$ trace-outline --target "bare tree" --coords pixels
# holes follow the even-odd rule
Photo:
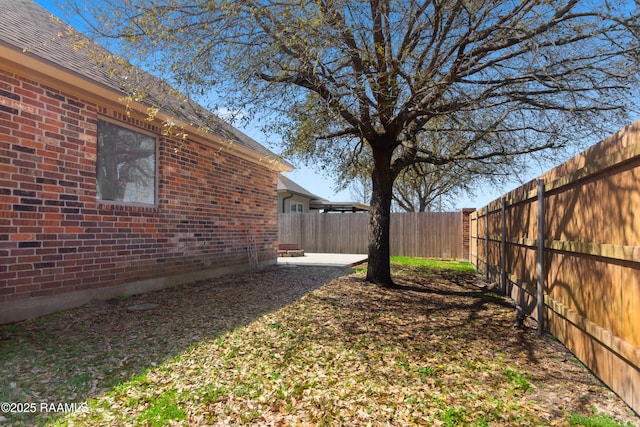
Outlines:
[[[119,41],[111,47],[191,94],[215,90],[230,111],[243,111],[250,117],[268,110],[269,128],[279,130],[292,153],[331,165],[338,159],[356,159],[366,146],[372,159],[369,237],[369,266],[366,280],[386,286],[393,286],[389,261],[389,226],[393,184],[405,169],[422,164],[439,165],[464,162],[487,163],[566,146],[604,129],[624,123],[631,89],[638,84],[636,18],[634,5],[623,2],[564,0],[397,0],[278,0],[105,0],[81,1],[77,10],[98,17],[100,35]],[[419,143],[435,131],[453,136],[443,150],[433,151]]]
[[[420,212],[436,210],[448,206],[455,197],[464,193],[471,194],[473,185],[477,186],[481,183],[495,186],[503,183],[507,178],[512,177],[515,167],[521,173],[528,168],[524,158],[516,159],[507,157],[503,159],[494,159],[490,162],[481,162],[461,160],[444,164],[416,163],[409,166],[400,172],[394,182],[391,211]],[[360,153],[357,159],[349,159],[344,164],[338,163],[341,186],[349,186],[354,194],[359,200],[365,195],[367,201],[371,199],[371,174],[373,166],[369,149]],[[448,138],[456,137],[455,132],[447,132],[444,136],[434,127],[443,128],[443,120],[434,120],[429,126],[429,132],[424,132],[422,140],[417,141],[421,151],[443,154],[453,143]]]
[[[424,163],[418,163],[404,169],[398,176],[394,184],[393,202],[402,210],[408,212],[425,212],[437,210],[436,203],[465,189],[469,183],[464,176],[457,174],[455,164],[449,164],[442,166],[436,166]]]
[[[360,202],[366,204],[370,201],[371,197],[371,180],[368,175],[361,175],[359,174],[352,179],[349,184],[349,189],[351,196],[356,202]]]
[[[470,188],[474,179],[479,180],[484,177],[478,177],[473,173],[454,163],[450,163],[443,165],[435,165],[424,163],[418,163],[410,166],[400,172],[394,183],[391,212],[425,212],[434,210],[435,202],[438,201],[442,206],[443,199],[445,205],[456,196],[465,192],[470,192]],[[343,187],[348,187],[353,198],[367,204],[371,198],[372,189],[371,174],[371,165],[367,167],[343,169],[349,173],[342,175],[340,181]]]

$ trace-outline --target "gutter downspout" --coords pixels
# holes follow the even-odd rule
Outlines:
[[[294,194],[289,192],[289,196],[285,197],[282,198],[282,213],[286,213],[285,208],[285,201],[292,198],[294,195]]]

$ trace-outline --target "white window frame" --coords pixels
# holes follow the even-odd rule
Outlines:
[[[289,209],[290,213],[303,213],[304,211],[304,204],[300,202],[291,201],[290,204]]]

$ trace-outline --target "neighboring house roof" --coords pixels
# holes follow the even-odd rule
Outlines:
[[[327,200],[320,197],[310,192],[288,178],[279,173],[277,184],[277,192],[285,192],[295,194],[307,198],[311,201],[324,202],[328,202]]]
[[[120,96],[129,94],[125,84],[127,80],[144,81],[147,87],[156,92],[145,99],[146,105],[142,112],[146,111],[149,103],[157,105],[167,118],[177,120],[196,130],[204,130],[234,147],[239,147],[246,155],[248,149],[256,157],[273,162],[275,170],[288,171],[294,169],[291,165],[283,161],[275,154],[251,138],[214,115],[189,98],[174,91],[169,94],[169,87],[166,83],[135,67],[123,65],[116,74],[112,64],[95,60],[96,53],[106,57],[117,58],[93,43],[87,43],[88,39],[74,31],[66,24],[56,18],[49,12],[31,0],[0,0],[0,14],[2,22],[0,26],[0,57],[11,57],[21,66],[29,67],[28,62],[33,59],[70,73],[78,80],[62,82],[68,85],[78,84],[80,80],[90,81]],[[38,70],[45,74],[47,70]],[[30,66],[37,71],[38,67]],[[160,98],[161,94],[168,94]]]
[[[325,212],[353,212],[368,211],[369,206],[361,203],[353,202],[332,202],[322,198],[310,192],[291,180],[280,174],[278,175],[277,190],[279,194],[285,193],[298,195],[309,199],[309,208],[313,210],[322,210]]]

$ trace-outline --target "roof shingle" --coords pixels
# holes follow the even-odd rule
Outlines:
[[[128,94],[125,83],[133,73],[136,81],[145,80],[151,93],[146,97],[146,103],[160,107],[161,111],[170,116],[194,126],[202,128],[231,142],[247,148],[260,155],[273,159],[278,158],[275,154],[254,140],[216,116],[192,100],[170,89],[166,83],[135,67],[121,68],[119,73],[113,73],[113,67],[95,59],[95,53],[99,52],[112,58],[117,58],[93,43],[86,43],[88,38],[71,31],[68,25],[31,0],[0,0],[0,43],[50,63],[60,68],[74,72],[78,77],[90,80],[122,94]],[[78,44],[93,45],[94,48],[78,48]],[[285,163],[288,170],[291,166]]]

